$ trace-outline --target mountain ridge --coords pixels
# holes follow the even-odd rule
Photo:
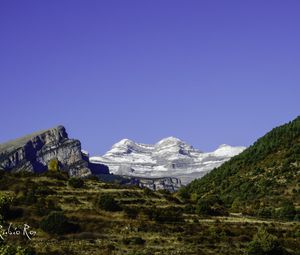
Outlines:
[[[183,183],[186,184],[197,177],[200,177],[215,167],[225,162],[233,156],[238,154],[243,151],[246,147],[236,147],[224,144],[220,145],[214,152],[203,152],[197,149],[178,138],[171,136],[160,140],[154,144],[150,144],[138,143],[130,139],[123,139],[113,145],[109,151],[102,156],[94,156],[90,158],[91,162],[100,163],[108,165],[112,173],[122,175],[141,177],[172,177],[181,178]]]

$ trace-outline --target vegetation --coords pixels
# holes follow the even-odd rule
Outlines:
[[[2,220],[7,218],[9,214],[11,203],[12,205],[13,198],[12,196],[6,193],[1,192],[0,195],[0,217]]]
[[[48,169],[49,171],[58,172],[59,170],[59,162],[57,158],[55,158],[51,159],[48,163]]]
[[[249,244],[247,250],[247,254],[250,255],[283,255],[288,253],[285,250],[280,244],[277,237],[271,234],[269,234],[265,228],[261,228],[256,234],[253,239]]]
[[[69,179],[68,183],[71,187],[76,188],[82,188],[84,185],[84,180],[80,178],[77,178],[73,177]]]
[[[109,194],[100,194],[96,202],[96,206],[106,211],[112,211],[112,212],[116,211],[120,211],[121,209],[120,207],[114,198],[114,197]]]
[[[67,217],[62,213],[64,212],[57,211],[53,211],[48,215],[44,218],[42,220],[40,224],[40,228],[46,232],[50,234],[58,234],[58,235],[70,233],[75,232],[78,230],[78,225],[75,224],[70,222]]]
[[[34,248],[30,247],[24,247],[13,245],[3,245],[1,246],[0,247],[0,254],[3,255],[36,255]]]
[[[300,205],[300,116],[293,121],[274,129],[256,142],[242,153],[211,172],[202,178],[194,181],[180,192],[181,197],[193,201],[195,197],[201,201],[198,204],[198,211],[203,211],[208,214],[215,214],[209,209],[210,205],[202,204],[210,195],[217,195],[220,199],[225,207],[231,212],[239,212],[250,215],[268,218],[277,218],[291,220],[295,218],[299,218],[299,212],[294,208]]]
[[[200,180],[196,180],[175,194],[164,191],[157,192],[132,186],[120,185],[116,183],[105,183],[95,178],[82,179],[70,178],[65,171],[60,171],[59,161],[55,159],[50,160],[47,172],[39,174],[21,172],[15,173],[0,171],[0,225],[6,230],[12,223],[12,229],[21,229],[20,224],[26,223],[38,234],[30,241],[24,236],[9,235],[0,242],[0,254],[7,255],[15,254],[24,255],[88,255],[105,254],[121,255],[138,254],[191,255],[195,254],[204,255],[208,254],[237,255],[243,254],[254,255],[299,255],[300,247],[300,177],[300,117],[295,120],[273,130],[246,150]]]
[[[297,204],[280,201],[278,208],[274,208],[267,204],[255,204],[262,216],[256,217],[248,217],[237,214],[233,215],[227,212],[234,209],[229,208],[220,196],[210,194],[202,197],[195,193],[191,196],[183,198],[179,194],[166,192],[157,192],[141,189],[135,186],[128,186],[104,183],[94,178],[84,180],[84,188],[73,187],[70,183],[70,178],[61,171],[55,173],[31,174],[3,172],[0,176],[0,190],[8,204],[4,206],[7,217],[2,224],[5,229],[12,223],[14,227],[26,222],[38,234],[29,241],[26,237],[16,236],[8,236],[0,247],[0,254],[75,255],[82,255],[111,254],[115,255],[132,254],[176,254],[180,255],[207,254],[237,255],[244,254],[269,254],[270,250],[274,254],[279,251],[287,252],[291,255],[298,255],[300,239],[300,223],[285,220],[297,214]],[[244,202],[237,199],[232,205],[239,212],[239,206]],[[262,215],[274,215],[274,219],[270,220]],[[258,229],[264,229],[267,234],[259,234]],[[34,250],[27,246],[32,245]]]

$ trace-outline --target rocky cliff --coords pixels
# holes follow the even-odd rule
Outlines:
[[[182,185],[180,179],[173,177],[152,178],[150,178],[134,177],[130,176],[124,176],[122,177],[130,179],[130,184],[138,185],[139,187],[144,188],[148,188],[155,191],[160,190],[167,190],[171,192],[174,192],[179,190]]]
[[[81,144],[79,140],[71,139],[68,138],[68,134],[63,126],[59,126],[54,128],[38,132],[32,134],[0,145],[0,168],[11,171],[18,171],[41,172],[46,170],[48,162],[52,159],[57,158],[62,169],[68,171],[71,176],[83,176],[90,175],[91,171],[88,167],[88,163],[83,157],[81,150]]]

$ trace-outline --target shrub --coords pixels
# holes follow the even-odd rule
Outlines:
[[[144,245],[146,241],[140,237],[129,237],[131,238],[127,238],[123,239],[123,243],[126,245]]]
[[[4,219],[8,216],[10,207],[12,203],[13,199],[13,197],[8,194],[4,193],[0,193],[0,214],[1,218],[5,218]]]
[[[114,198],[109,194],[100,194],[97,199],[96,204],[97,207],[106,211],[112,211],[112,212],[116,211],[120,211],[121,209],[119,205]]]
[[[146,187],[145,186],[144,191],[145,196],[152,196],[154,193],[154,191]]]
[[[65,234],[75,232],[79,229],[79,225],[71,223],[68,219],[63,213],[63,212],[56,211],[52,211],[51,213],[44,218],[42,220],[40,224],[40,228],[46,232],[50,234],[56,234],[60,235],[61,234]]]
[[[131,207],[124,207],[123,209],[127,217],[131,219],[136,219],[139,213],[139,208]]]
[[[285,250],[283,249],[278,240],[276,236],[269,234],[265,228],[262,228],[258,230],[258,231],[251,242],[249,244],[247,248],[247,255],[282,255],[286,254]]]
[[[145,208],[143,212],[144,212],[144,214],[148,216],[149,220],[153,220],[159,223],[179,222],[182,222],[183,220],[182,209],[177,207],[173,207],[161,208],[151,207],[153,208]]]
[[[48,215],[50,212],[55,211],[61,211],[61,208],[57,205],[57,201],[55,200],[54,199],[41,197],[42,198],[39,198],[37,203],[35,203],[35,205],[36,213],[40,216]]]
[[[222,200],[218,199],[220,198],[216,196],[211,196],[209,197],[198,199],[196,207],[196,213],[202,215],[215,215],[213,216],[220,215],[228,215],[228,213],[226,209],[223,204]]]
[[[82,188],[84,185],[84,180],[79,178],[78,178],[73,177],[69,179],[68,183],[71,187],[76,188]]]
[[[34,249],[35,248],[29,247],[25,247],[8,245],[4,245],[0,247],[0,254],[3,255],[35,255],[36,253]]]
[[[287,201],[283,203],[282,208],[279,210],[278,215],[279,213],[279,218],[283,219],[292,220],[293,220],[296,214],[296,210],[295,207],[291,201]]]

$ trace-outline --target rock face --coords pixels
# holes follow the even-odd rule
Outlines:
[[[183,184],[187,184],[196,178],[200,178],[214,168],[219,166],[232,157],[242,152],[246,147],[234,147],[227,145],[222,145],[212,152],[203,152],[194,148],[190,145],[174,137],[168,137],[153,145],[137,143],[128,139],[124,139],[112,146],[112,149],[102,156],[92,157],[91,156],[90,161],[96,163],[101,163],[107,165],[112,173],[124,176],[128,176],[148,178],[152,178],[173,177],[181,179]]]
[[[172,177],[155,178],[151,178],[133,177],[131,176],[126,178],[130,178],[130,183],[136,185],[137,185],[142,188],[146,188],[145,187],[155,191],[160,190],[166,190],[172,192],[178,191],[181,186],[182,186],[181,183],[180,179]],[[127,177],[125,176],[124,176],[125,178]]]
[[[88,162],[84,160],[81,151],[81,145],[80,141],[68,138],[68,134],[63,126],[59,126],[54,128],[38,132],[0,145],[0,168],[11,171],[20,171],[41,172],[46,170],[48,162],[52,159],[57,158],[63,170],[68,171],[71,176],[83,176],[90,175],[91,171],[88,167]]]

